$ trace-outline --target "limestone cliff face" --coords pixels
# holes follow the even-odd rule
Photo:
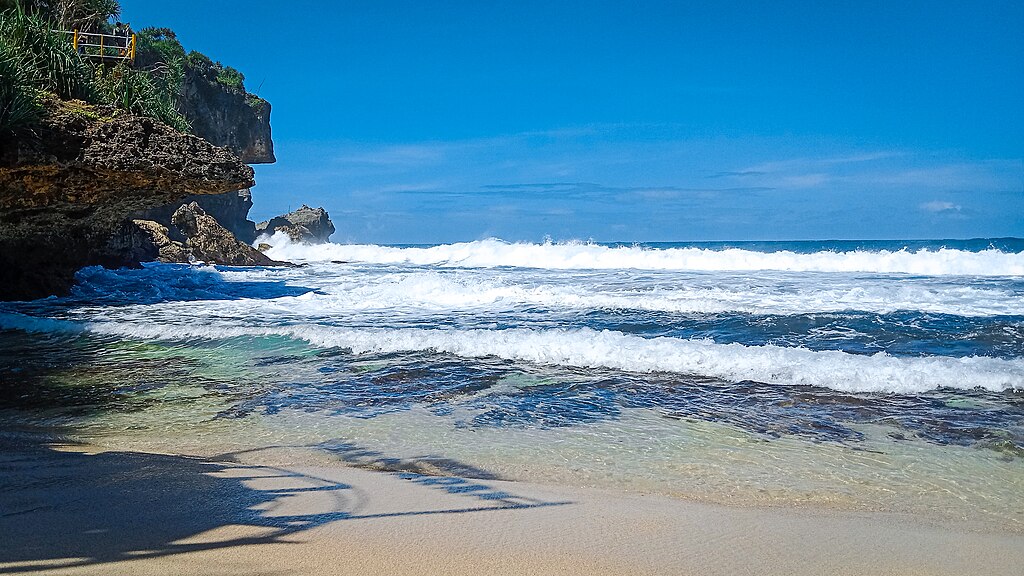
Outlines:
[[[272,163],[276,161],[271,135],[270,116],[271,107],[269,103],[240,89],[230,87],[216,81],[216,70],[197,64],[187,69],[182,89],[181,108],[196,135],[216,145],[228,148],[247,164]],[[216,195],[193,195],[171,204],[135,214],[136,218],[154,221],[170,229],[173,238],[177,232],[171,221],[171,216],[181,207],[194,202],[247,245],[256,239],[255,223],[247,218],[252,205],[251,192],[247,189]],[[179,242],[185,239],[175,237]]]
[[[170,203],[190,195],[219,194],[253,186],[253,170],[228,150],[214,146],[200,137],[182,134],[150,118],[128,115],[110,115],[114,112],[78,103],[53,102],[46,118],[34,136],[0,142],[0,266],[5,278],[0,284],[0,300],[31,299],[65,292],[72,286],[75,271],[84,266],[97,264],[115,266],[135,264],[135,256],[118,243],[116,234],[130,214]]]
[[[211,71],[188,67],[183,84],[181,105],[183,113],[192,125],[193,133],[216,145],[226,147],[247,164],[272,163],[276,161],[271,136],[270,119],[271,107],[270,103],[240,89],[229,87],[216,81]]]

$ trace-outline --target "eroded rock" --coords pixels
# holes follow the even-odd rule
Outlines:
[[[139,257],[139,261],[158,260],[167,263],[189,263],[192,259],[183,243],[171,239],[168,228],[157,222],[152,221],[135,219],[128,223],[135,228],[137,232],[152,249],[147,250],[147,256],[146,260]]]
[[[123,114],[77,102],[53,101],[47,103],[47,115],[33,136],[0,141],[0,268],[5,275],[0,287],[0,300],[30,299],[66,292],[74,282],[74,273],[83,266],[98,264],[109,266],[135,265],[138,261],[126,256],[134,250],[118,249],[112,238],[131,214],[175,201],[188,195],[219,194],[253,186],[253,170],[224,148],[214,146],[199,137],[183,134],[150,118]]]
[[[285,232],[294,242],[317,243],[325,243],[329,241],[329,236],[335,232],[335,228],[329,217],[328,213],[322,207],[312,208],[303,204],[299,209],[287,214],[275,217],[270,220],[256,225],[257,233],[271,235],[278,231]]]
[[[180,207],[172,216],[172,223],[187,239],[184,245],[193,258],[208,263],[241,266],[270,266],[284,264],[270,258],[258,250],[240,241],[228,230],[219,224],[216,219],[209,215],[194,201]]]
[[[138,219],[148,220],[156,222],[172,229],[171,217],[181,206],[195,202],[209,215],[215,218],[219,224],[231,231],[238,239],[248,244],[254,243],[256,236],[256,224],[248,218],[248,213],[252,206],[252,198],[249,189],[245,189],[212,195],[191,195],[174,203],[148,210],[136,215]],[[185,239],[177,236],[175,230],[171,229],[172,238],[181,241]]]
[[[182,111],[190,123],[195,134],[235,152],[247,164],[275,162],[270,122],[271,107],[270,103],[242,89],[230,87],[216,81],[217,72],[208,66],[195,68],[190,66],[186,70],[182,91]]]

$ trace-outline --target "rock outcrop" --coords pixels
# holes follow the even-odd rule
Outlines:
[[[186,239],[184,249],[191,259],[209,263],[242,266],[268,266],[285,264],[271,259],[263,253],[240,241],[228,230],[220,225],[214,218],[206,213],[195,201],[180,207],[172,216],[172,222],[175,227]],[[163,240],[154,235],[154,244]]]
[[[329,236],[335,232],[335,228],[329,217],[328,213],[321,207],[315,208],[303,205],[297,210],[284,215],[275,217],[270,220],[256,225],[257,234],[264,234],[271,235],[278,231],[286,232],[294,242],[316,243],[325,243],[329,241]]]
[[[143,220],[125,220],[108,242],[106,251],[123,255],[125,260],[131,262],[143,262],[157,260],[167,262],[190,262],[189,256],[182,243],[172,240],[166,227],[156,222]]]
[[[67,292],[78,269],[88,265],[122,266],[137,263],[137,248],[130,242],[118,242],[116,238],[128,215],[166,204],[190,195],[220,194],[253,186],[253,170],[228,151],[196,136],[183,134],[150,118],[123,114],[82,103],[54,101],[47,103],[48,113],[33,136],[0,142],[0,269],[5,273],[0,288],[0,300],[28,299]]]
[[[184,241],[183,237],[177,235],[171,220],[172,215],[181,207],[195,202],[207,214],[216,219],[219,224],[226,228],[240,240],[248,244],[253,243],[257,236],[255,222],[248,219],[248,213],[252,206],[251,192],[247,189],[212,195],[190,195],[181,200],[171,204],[144,211],[136,215],[137,219],[154,221],[170,229],[171,236],[178,241]]]

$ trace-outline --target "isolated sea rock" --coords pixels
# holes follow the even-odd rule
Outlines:
[[[66,292],[73,284],[75,271],[85,266],[98,264],[111,267],[137,264],[126,250],[120,250],[110,242],[129,215],[175,201],[189,195],[221,194],[253,186],[253,171],[228,150],[213,145],[199,137],[181,133],[151,118],[117,113],[112,110],[75,101],[63,102],[55,99],[47,103],[47,114],[32,135],[0,141],[0,266],[5,280],[0,285],[0,300],[32,299]]]
[[[278,231],[286,232],[293,241],[315,244],[328,242],[330,235],[335,232],[335,228],[326,211],[322,207],[312,208],[303,204],[299,209],[287,214],[275,217],[268,221],[262,222],[256,226],[257,233],[272,235]]]
[[[195,201],[179,208],[172,216],[172,223],[187,239],[184,245],[193,258],[207,263],[240,266],[270,266],[284,264],[270,258],[258,250],[240,241],[228,230],[219,224],[216,219],[206,213]]]

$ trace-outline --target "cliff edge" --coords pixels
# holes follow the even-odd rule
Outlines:
[[[193,63],[185,70],[180,106],[184,116],[191,125],[194,134],[218,145],[226,147],[238,155],[241,160],[248,164],[276,163],[271,135],[270,121],[271,107],[269,102],[245,91],[244,86],[233,87],[217,81],[217,65],[193,59]]]
[[[82,267],[96,264],[114,267],[135,264],[131,255],[121,251],[115,234],[130,214],[174,202],[190,195],[222,194],[253,186],[253,170],[227,149],[217,147],[200,137],[181,133],[149,117],[137,116],[79,102],[53,99],[46,103],[46,112],[33,136],[0,141],[0,267],[6,274],[0,286],[0,300],[23,300],[64,293],[72,286],[75,272]]]

